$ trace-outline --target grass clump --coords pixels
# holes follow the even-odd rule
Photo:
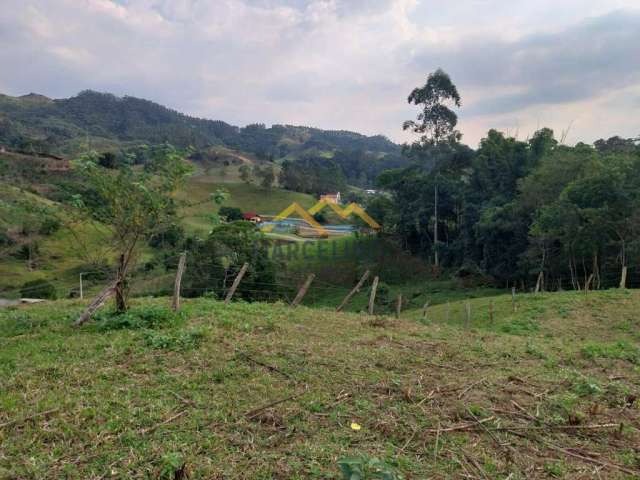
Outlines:
[[[343,480],[402,480],[404,477],[397,472],[393,467],[377,458],[370,458],[365,455],[361,455],[363,456],[343,458],[337,461]]]
[[[162,350],[184,351],[193,349],[198,347],[205,336],[204,332],[199,330],[187,331],[175,331],[159,332],[152,330],[148,330],[144,335],[145,344],[153,349]]]
[[[127,329],[154,329],[179,325],[180,320],[180,316],[167,307],[156,305],[141,305],[130,308],[126,313],[120,313],[112,311],[104,311],[96,315],[96,323],[99,331],[103,331]]]
[[[583,356],[588,359],[604,358],[611,359],[625,360],[635,364],[640,364],[640,349],[624,341],[619,341],[614,343],[598,343],[594,342],[586,344],[581,350]]]

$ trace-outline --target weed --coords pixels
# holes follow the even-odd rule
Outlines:
[[[187,331],[173,331],[159,332],[152,330],[147,330],[144,334],[144,338],[146,345],[154,349],[182,351],[193,349],[198,347],[204,337],[204,332],[199,330]]]
[[[338,463],[342,476],[344,480],[400,480],[404,478],[391,466],[377,458],[370,458],[365,455],[356,457],[350,457],[339,459]]]
[[[27,313],[20,311],[11,311],[6,315],[4,317],[0,325],[0,329],[3,337],[12,337],[30,332],[37,326],[41,324],[33,321],[33,320]]]
[[[602,358],[626,360],[634,364],[640,364],[640,349],[624,341],[620,341],[615,343],[596,343],[594,342],[586,344],[581,351],[584,357],[589,359]]]
[[[515,335],[519,335],[524,336],[538,331],[539,327],[538,323],[531,319],[527,318],[517,318],[509,323],[505,324],[500,327],[500,330],[504,333]]]
[[[102,331],[126,329],[152,329],[177,325],[181,317],[166,307],[155,305],[145,305],[131,308],[126,313],[118,313],[111,311],[100,312],[96,317],[97,330]]]

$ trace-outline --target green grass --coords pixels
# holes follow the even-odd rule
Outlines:
[[[316,203],[316,199],[310,195],[276,188],[266,189],[254,184],[238,183],[225,183],[217,177],[200,176],[196,175],[189,180],[188,184],[179,197],[186,200],[193,205],[184,209],[184,224],[191,231],[201,233],[207,233],[211,228],[210,214],[217,211],[220,207],[210,202],[210,195],[218,189],[225,189],[230,195],[229,199],[223,203],[227,206],[240,208],[244,212],[250,211],[265,215],[275,215],[286,208],[293,202],[299,203],[303,208],[308,209]]]
[[[640,473],[639,422],[640,369],[637,363],[639,291],[591,292],[518,296],[515,314],[509,296],[494,296],[494,322],[486,316],[487,298],[471,299],[474,315],[469,325],[454,316],[440,318],[447,304],[436,305],[424,324],[419,310],[408,310],[400,320],[301,307],[293,310],[282,304],[222,303],[206,299],[185,300],[179,314],[168,310],[169,299],[137,299],[127,316],[112,316],[107,307],[93,322],[77,330],[70,325],[84,306],[76,300],[0,310],[0,478],[175,478],[185,470],[191,479],[227,478],[339,479],[339,463],[350,465],[346,458],[378,459],[406,478],[590,478],[596,467],[601,478],[637,478]],[[616,424],[596,430],[573,430],[574,426]],[[465,302],[450,302],[450,311],[460,311]],[[592,458],[597,465],[565,452]]]
[[[20,241],[35,240],[38,246],[38,251],[31,269],[26,260],[8,254],[11,249],[15,250],[18,246],[4,247],[0,255],[0,290],[3,297],[16,297],[20,286],[28,281],[43,278],[54,282],[59,287],[61,295],[66,296],[71,288],[77,286],[78,274],[82,271],[96,269],[93,265],[105,258],[111,258],[114,254],[107,248],[109,236],[108,230],[104,226],[73,222],[67,211],[59,204],[32,193],[0,183],[0,227],[18,233],[22,230],[23,223],[28,222],[34,211],[40,212],[45,208],[46,215],[59,218],[60,228],[51,234],[46,235],[35,232],[29,239],[20,237]]]

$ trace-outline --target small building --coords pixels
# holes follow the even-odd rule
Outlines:
[[[378,192],[374,189],[366,189],[365,192],[366,194],[370,195],[374,195]]]
[[[339,204],[341,203],[341,199],[340,192],[336,192],[338,193],[329,193],[321,195],[320,198],[321,201],[325,201],[326,203]]]
[[[250,222],[258,224],[258,223],[262,223],[262,218],[257,213],[253,212],[247,212],[243,213],[243,219],[246,221],[250,221]]]

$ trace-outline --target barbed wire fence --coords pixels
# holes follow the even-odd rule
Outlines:
[[[389,299],[389,292],[380,293],[378,286],[384,279],[379,275],[373,276],[368,269],[359,278],[358,282],[351,286],[337,285],[317,277],[313,272],[291,272],[265,280],[249,264],[224,266],[218,262],[198,260],[197,264],[190,265],[187,252],[163,258],[165,273],[154,272],[150,275],[137,277],[131,285],[131,296],[169,296],[173,298],[172,306],[176,309],[180,308],[180,298],[207,297],[223,300],[228,303],[234,300],[280,302],[294,307],[301,304],[309,307],[366,312],[370,315],[404,316],[423,321],[437,320],[469,327],[480,323],[489,325],[506,316],[511,316],[518,311],[519,297],[524,293],[542,297],[552,291],[579,291],[588,298],[590,292],[600,289],[640,287],[640,265],[623,267],[617,272],[611,269],[599,272],[597,285],[593,273],[577,282],[575,275],[558,275],[547,278],[542,272],[535,286],[526,290],[513,286],[502,291],[512,299],[496,302],[493,295],[478,297],[473,287],[457,290],[454,300],[429,299],[429,294],[399,285],[393,285],[394,297]],[[111,269],[100,268],[80,272],[77,285],[57,285],[58,297],[89,299],[114,273]],[[41,285],[0,291],[0,299],[14,299],[28,297],[41,291]],[[206,273],[196,279],[190,272]],[[183,269],[178,268],[183,257]]]

